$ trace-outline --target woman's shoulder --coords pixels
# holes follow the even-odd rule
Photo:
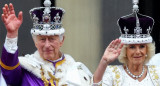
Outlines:
[[[123,65],[111,65],[107,66],[105,73],[103,77],[103,83],[108,86],[109,85],[110,86],[114,85],[118,86],[116,85],[121,84],[123,74],[122,70],[123,72]],[[114,82],[116,83],[113,83]]]
[[[160,65],[147,65],[149,69],[151,69],[160,70]]]
[[[148,65],[148,69],[150,74],[155,76],[159,76],[159,81],[160,79],[160,64],[159,66],[155,65]]]
[[[152,57],[148,63],[148,65],[160,65],[160,53],[155,54],[153,57]]]
[[[149,74],[151,75],[151,78],[156,85],[157,86],[159,86],[160,82],[160,66],[154,65],[148,65]]]
[[[109,65],[108,67],[107,65],[107,70],[122,70],[123,69],[123,65]]]
[[[160,78],[160,65],[148,65],[148,68],[150,73],[154,73],[158,75],[159,75]]]
[[[106,75],[109,74],[110,75],[114,75],[112,76],[119,74],[117,75],[121,75],[121,74],[123,70],[123,65],[111,65],[107,66],[107,67],[105,71]]]

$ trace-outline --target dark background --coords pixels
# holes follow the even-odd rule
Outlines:
[[[159,0],[140,0],[140,4],[139,2],[140,8],[140,13],[145,14],[154,18],[155,23],[151,34],[154,40],[156,47],[156,53],[159,53],[160,51],[160,13],[159,8],[160,10],[160,4],[159,6],[160,2]]]

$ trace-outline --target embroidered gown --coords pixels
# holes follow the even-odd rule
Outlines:
[[[132,79],[125,71],[122,65],[115,65],[113,66],[108,66],[104,74],[102,81],[102,86],[160,86],[160,66],[151,66],[153,65],[148,66],[148,69],[146,77],[140,82],[137,80]]]

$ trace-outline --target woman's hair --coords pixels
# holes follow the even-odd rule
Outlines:
[[[152,57],[155,53],[155,45],[152,43],[148,43],[147,46],[147,55],[144,63],[146,64]],[[127,64],[128,59],[126,55],[126,49],[128,45],[126,44],[125,44],[122,49],[120,54],[118,58],[119,62],[122,63]]]

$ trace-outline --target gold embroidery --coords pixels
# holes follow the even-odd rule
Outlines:
[[[49,77],[50,75],[50,80],[47,80],[44,76],[44,72],[41,66],[41,74],[42,78],[41,78],[43,81],[45,86],[49,86],[49,82],[51,85],[51,86],[55,86],[54,83],[55,81],[56,86],[58,86],[58,84],[60,80],[60,79],[55,77],[51,72],[48,72]],[[63,64],[66,60],[65,57],[64,59],[56,63],[56,64],[55,68],[59,67],[58,66]],[[57,72],[62,72],[62,70],[61,69],[57,69],[56,73]],[[67,84],[63,84],[65,85],[61,85],[63,86],[67,86]]]
[[[59,80],[61,79],[54,78],[56,77],[49,72],[48,73],[51,78],[49,81],[44,77],[44,71],[41,66],[41,78],[43,81],[45,86],[49,86],[49,82],[51,85],[51,86],[55,86],[54,83],[54,81],[56,81],[56,85],[58,86]]]
[[[158,84],[155,86],[160,86],[158,82],[157,81],[159,78],[158,74],[156,72],[156,68],[155,70],[156,66],[153,65],[148,67],[150,67],[150,72],[152,75],[153,80],[157,82],[156,84]]]
[[[44,83],[44,86],[48,86],[49,85],[49,81],[44,77],[44,73],[42,67],[41,68],[41,78]]]
[[[19,61],[17,65],[13,66],[9,66],[5,65],[0,59],[0,63],[1,67],[7,70],[13,70],[17,68],[20,64]]]
[[[64,59],[56,63],[56,68],[60,65],[61,65],[66,61],[65,57]]]
[[[58,69],[57,72],[62,72],[62,70],[60,69]]]
[[[114,69],[111,71],[115,73],[115,77],[114,81],[113,86],[119,86],[120,80],[120,72],[118,70],[117,66],[109,66]]]
[[[55,78],[56,77],[49,72],[48,73],[52,80],[56,81],[56,85],[58,85],[60,79],[58,78],[59,79]],[[52,85],[51,84],[51,86],[52,86]]]
[[[119,79],[120,77],[120,75],[118,74],[116,74],[116,79]]]
[[[53,79],[49,79],[51,80],[49,81],[51,84],[51,86],[55,86],[54,83]]]

